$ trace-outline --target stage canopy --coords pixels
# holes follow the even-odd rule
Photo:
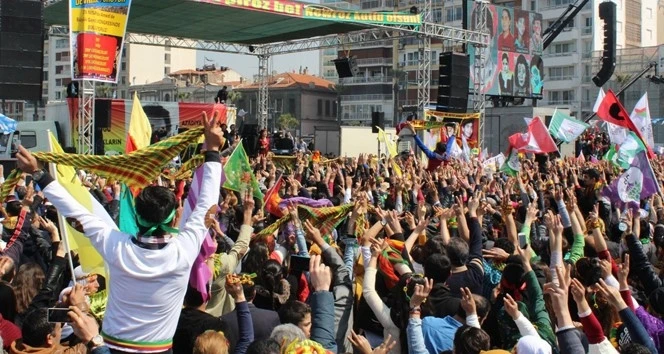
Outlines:
[[[370,28],[374,23],[419,25],[419,16],[405,13],[368,13],[334,9],[315,4],[290,1],[268,0],[132,0],[127,32],[241,44],[262,44],[341,33]],[[68,0],[62,0],[46,7],[44,17],[47,25],[69,26]]]

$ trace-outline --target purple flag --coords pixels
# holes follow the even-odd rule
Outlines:
[[[208,232],[202,245],[199,254],[195,260],[191,270],[189,284],[196,289],[202,294],[204,301],[208,301],[210,296],[207,285],[212,278],[213,274],[210,271],[205,262],[207,258],[216,252],[216,248],[212,239],[212,235]],[[183,206],[183,215],[182,213],[180,228],[183,228],[186,222],[196,205],[198,197],[201,192],[201,187],[203,176],[203,166],[199,166],[194,173],[192,182],[185,202]],[[221,184],[220,189],[226,179],[222,168]]]
[[[659,191],[659,187],[655,176],[645,151],[640,151],[634,158],[629,168],[609,185],[604,187],[601,194],[610,199],[613,204],[621,209],[629,208],[637,212],[640,207],[640,201],[648,198]]]

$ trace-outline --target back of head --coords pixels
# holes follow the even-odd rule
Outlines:
[[[457,237],[452,237],[446,247],[446,251],[449,258],[453,266],[458,267],[465,265],[468,259],[469,254],[469,250],[468,245],[465,241]]]
[[[8,215],[9,216],[17,216],[19,215],[22,208],[22,205],[20,201],[11,201],[7,203],[6,208],[5,208]]]
[[[272,331],[270,338],[278,343],[282,347],[296,340],[301,341],[306,340],[306,336],[300,328],[293,324],[287,323],[275,327]]]
[[[280,346],[278,342],[272,339],[265,339],[261,340],[255,341],[247,348],[246,354],[280,354],[280,350],[281,350]]]
[[[24,318],[22,328],[23,339],[22,340],[24,344],[35,348],[46,347],[48,335],[54,334],[56,324],[47,322],[47,309],[37,309],[29,312]]]
[[[188,284],[184,300],[184,305],[187,307],[196,308],[201,306],[205,302],[202,294],[195,288]]]
[[[280,320],[281,324],[292,324],[296,326],[300,324],[305,318],[307,314],[311,314],[311,307],[307,304],[300,301],[295,300],[287,302],[280,307],[278,313]]]
[[[651,309],[655,312],[661,316],[664,316],[664,287],[660,287],[656,289],[649,295],[648,300]]]
[[[651,352],[646,346],[636,343],[631,343],[627,345],[626,344],[623,348],[621,345],[620,352],[622,354],[650,354]]]
[[[208,330],[198,336],[195,341],[193,350],[193,354],[228,354],[228,340],[222,332],[218,331]]]
[[[283,277],[282,267],[281,267],[280,263],[274,260],[267,260],[261,270],[260,275],[260,279],[262,284],[268,291],[273,292],[278,291],[278,286]]]
[[[439,154],[444,154],[446,151],[446,143],[445,143],[441,141],[436,144],[436,147],[435,152]]]
[[[451,264],[450,260],[446,255],[440,254],[433,254],[427,258],[423,264],[426,278],[433,279],[435,283],[444,283],[450,275],[451,268]]]
[[[158,186],[148,186],[141,191],[135,200],[135,207],[137,216],[145,222],[145,225],[139,225],[139,230],[144,232],[151,227],[146,224],[156,225],[169,222],[178,205],[175,194],[166,187]],[[152,234],[156,236],[165,234],[163,230],[158,229]]]
[[[466,325],[464,325],[458,329],[454,337],[454,354],[479,354],[481,351],[490,349],[490,337],[484,330]]]
[[[41,288],[45,279],[45,275],[41,267],[35,263],[26,263],[20,266],[13,282],[17,304],[17,312],[21,313],[25,312],[30,304]]]

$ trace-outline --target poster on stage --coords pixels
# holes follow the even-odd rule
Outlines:
[[[465,7],[464,28],[475,31],[483,31],[489,34],[488,44],[483,47],[468,46],[468,50],[470,62],[470,88],[474,87],[474,82],[479,79],[475,73],[474,67],[477,63],[484,68],[481,89],[483,93],[489,96],[495,96],[525,98],[542,98],[544,64],[541,57],[543,48],[542,31],[542,14],[496,5],[486,5],[487,10],[485,22],[481,20],[479,3],[474,1],[467,1]]]
[[[72,80],[90,80],[111,83],[117,83],[119,69],[130,8],[131,0],[115,0],[111,1],[99,0],[69,0],[71,71]]]

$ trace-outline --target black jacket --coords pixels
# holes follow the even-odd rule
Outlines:
[[[258,308],[251,303],[248,303],[251,314],[254,331],[254,341],[256,341],[269,338],[272,331],[276,326],[280,325],[280,320],[277,312]],[[236,310],[221,316],[222,330],[224,334],[229,342],[229,353],[234,353],[239,339],[239,328],[238,326]]]

